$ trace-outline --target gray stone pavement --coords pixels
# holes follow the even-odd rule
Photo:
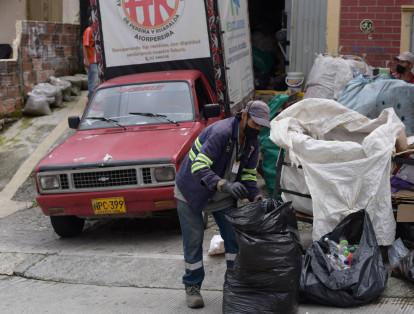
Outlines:
[[[86,230],[80,237],[73,239],[60,239],[53,231],[48,219],[33,202],[35,193],[32,178],[28,177],[26,181],[19,186],[13,200],[30,203],[33,207],[21,209],[0,219],[0,313],[221,313],[222,288],[225,269],[223,256],[209,257],[205,253],[206,278],[203,288],[203,293],[207,305],[205,309],[193,311],[187,309],[184,302],[184,293],[180,282],[183,270],[183,263],[180,232],[175,218],[169,217],[146,219],[127,219],[92,221],[87,223]],[[414,313],[414,286],[391,277],[387,289],[379,301],[368,306],[351,309],[338,309],[313,305],[301,305],[298,313]],[[59,119],[55,114],[42,122],[50,126],[43,130],[55,130],[72,110],[68,107],[65,112],[59,112]],[[205,235],[204,250],[207,251],[211,237],[217,233],[217,228],[211,220]],[[309,243],[311,228],[307,225],[301,225],[303,241]],[[6,176],[10,180],[19,169],[20,160]],[[38,146],[29,142],[25,147],[26,154],[35,151]],[[38,144],[43,143],[47,135],[39,135]],[[61,133],[60,140],[68,135],[68,130]],[[7,163],[1,161],[0,168],[8,167]],[[9,183],[4,178],[2,188]],[[0,154],[5,151],[4,147],[0,147]],[[30,128],[24,136],[31,135]],[[4,203],[0,201],[0,207],[4,207]],[[39,126],[37,119],[33,124]],[[5,147],[10,151],[12,146]],[[20,138],[16,135],[15,140]]]

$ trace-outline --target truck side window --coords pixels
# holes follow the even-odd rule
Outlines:
[[[197,95],[197,99],[199,106],[200,113],[204,116],[203,113],[204,105],[211,103],[211,100],[208,93],[205,89],[205,87],[201,79],[197,79],[195,85]]]

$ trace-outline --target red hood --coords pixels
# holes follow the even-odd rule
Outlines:
[[[72,136],[42,159],[38,166],[46,166],[83,164],[124,161],[135,161],[166,160],[174,162],[178,158],[189,148],[192,142],[201,130],[202,126],[198,123],[186,123],[179,126],[140,127],[124,131],[121,129],[112,129],[89,131],[78,131]]]

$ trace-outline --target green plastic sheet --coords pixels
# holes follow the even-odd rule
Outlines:
[[[276,170],[276,163],[279,152],[279,147],[272,142],[269,137],[270,133],[270,129],[264,127],[259,134],[259,143],[261,151],[262,157],[262,169],[264,174],[264,178],[269,195],[273,195],[274,190],[275,186]],[[287,101],[289,96],[284,94],[274,96],[269,102],[268,105],[270,109],[270,119],[273,120],[277,115],[280,111],[280,109],[283,105]]]

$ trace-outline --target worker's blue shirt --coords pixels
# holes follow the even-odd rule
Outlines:
[[[193,210],[204,210],[208,202],[215,194],[218,181],[224,177],[227,167],[231,167],[232,152],[236,147],[238,139],[239,119],[235,117],[231,117],[217,122],[204,129],[195,141],[190,151],[185,157],[177,174],[176,181],[176,185]],[[257,186],[256,169],[258,162],[258,141],[257,138],[246,143],[243,149],[241,148],[240,166],[236,181],[240,181],[245,185],[249,192],[249,199],[253,200],[255,196],[259,193]]]

